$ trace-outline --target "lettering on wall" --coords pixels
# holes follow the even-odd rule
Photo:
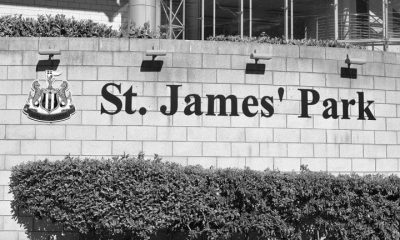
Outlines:
[[[273,117],[275,110],[274,102],[278,101],[283,102],[284,88],[281,87],[277,89],[279,98],[275,100],[273,96],[264,96],[260,98],[250,95],[244,98],[243,101],[239,101],[236,95],[207,94],[205,104],[200,95],[195,93],[181,96],[180,91],[181,85],[165,85],[169,90],[169,101],[160,107],[160,113],[167,116],[177,114],[179,102],[182,96],[185,104],[183,114],[188,116],[195,115],[199,116],[203,115],[212,116],[230,116],[234,117],[242,114],[248,117],[254,117],[258,114],[266,118]],[[366,100],[363,92],[358,92],[354,99],[340,99],[339,101],[332,98],[324,99],[321,103],[320,95],[317,90],[300,88],[298,89],[301,101],[301,108],[298,118],[311,118],[309,111],[311,107],[320,104],[325,108],[321,114],[324,119],[350,119],[350,109],[355,107],[358,111],[358,120],[377,120],[370,108],[374,103],[374,101]],[[115,115],[121,112],[124,105],[126,114],[134,114],[138,113],[145,116],[147,109],[139,106],[134,106],[134,98],[138,96],[133,91],[132,86],[123,93],[121,84],[108,83],[103,86],[101,94],[104,100],[114,106],[112,109],[107,109],[101,102],[101,114]],[[218,106],[219,112],[215,111]]]

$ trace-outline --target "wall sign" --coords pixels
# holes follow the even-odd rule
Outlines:
[[[75,108],[72,102],[71,94],[68,90],[68,82],[64,81],[60,84],[58,88],[54,88],[53,84],[55,81],[55,77],[61,75],[61,73],[50,70],[45,70],[47,87],[45,88],[41,87],[39,80],[35,80],[32,85],[32,90],[29,94],[27,102],[22,111],[30,118],[37,121],[46,122],[50,123],[53,122],[62,121],[70,118],[75,112]]]
[[[204,114],[208,116],[238,116],[242,114],[248,117],[253,117],[259,114],[263,117],[269,118],[273,116],[275,111],[274,106],[275,97],[269,96],[264,96],[259,99],[251,95],[244,98],[240,107],[238,99],[235,95],[227,95],[229,96],[210,94],[206,94],[207,100],[205,106],[202,102],[201,96],[197,94],[190,94],[183,97],[186,105],[184,109],[184,114],[188,116],[193,115],[199,116]],[[375,102],[365,99],[363,92],[358,92],[354,99],[342,99],[338,101],[332,98],[328,98],[322,101],[323,108],[325,108],[321,114],[326,119],[350,119],[350,107],[357,107],[358,111],[358,120],[377,120],[369,107]],[[124,105],[126,114],[134,114],[138,111],[141,115],[146,115],[147,109],[143,107],[136,108],[133,104],[133,98],[138,95],[132,91],[132,86],[121,96],[124,98],[125,104],[122,101],[120,97],[112,92],[122,93],[121,84],[107,83],[102,87],[102,95],[105,100],[115,106],[115,109],[107,109],[101,103],[101,114],[115,115],[121,112]],[[301,110],[299,118],[312,118],[309,114],[309,107],[315,105],[320,104],[320,94],[315,89],[306,89],[298,88],[301,99]],[[170,116],[177,113],[180,96],[178,91],[182,85],[166,85],[170,92],[169,103],[161,106],[159,111],[164,115]],[[283,101],[284,90],[281,86],[278,90],[279,101]],[[219,104],[219,112],[215,113],[215,106]],[[338,110],[342,108],[342,113]],[[337,106],[341,104],[341,108]],[[239,108],[242,110],[240,114]],[[226,109],[230,109],[229,113]]]

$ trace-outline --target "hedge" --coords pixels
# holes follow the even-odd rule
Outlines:
[[[151,31],[148,23],[143,26],[137,26],[133,25],[129,27],[125,25],[118,30],[114,30],[111,26],[105,24],[97,23],[91,20],[77,20],[73,18],[68,18],[64,15],[58,14],[56,15],[39,15],[37,19],[31,18],[25,18],[20,15],[15,15],[13,16],[9,15],[0,17],[0,37],[101,37],[105,38],[116,37],[147,38],[166,38],[165,32],[164,34]]]
[[[91,20],[76,20],[72,18],[66,18],[65,15],[57,15],[53,16],[49,15],[45,16],[40,14],[37,19],[31,18],[24,18],[20,15],[9,16],[0,16],[0,36],[3,37],[7,36],[12,37],[110,37],[117,36],[118,32],[114,30],[108,25],[96,23]]]
[[[13,209],[16,219],[18,211],[24,211],[39,219],[48,219],[60,224],[68,230],[77,231],[83,236],[96,236],[96,239],[147,239],[163,232],[175,236],[180,235],[182,239],[230,239],[235,236],[240,239],[400,239],[400,201],[400,179],[396,177],[346,175],[337,177],[326,173],[315,173],[303,169],[300,173],[282,173],[275,171],[258,172],[249,170],[225,169],[204,169],[198,166],[183,167],[173,163],[164,163],[157,157],[153,160],[145,160],[142,154],[137,157],[125,156],[108,160],[81,159],[68,157],[60,161],[51,162],[47,160],[27,163],[12,168],[10,191],[14,194]]]
[[[245,36],[243,37],[235,35],[231,36],[221,35],[213,37],[208,38],[209,41],[221,41],[238,42],[253,43],[270,44],[287,45],[308,46],[327,47],[344,48],[348,48],[365,49],[365,47],[359,45],[355,45],[347,43],[339,42],[335,40],[309,39],[303,39],[285,40],[284,38],[274,37],[269,37],[268,35],[262,34],[261,36],[255,37],[249,37]]]
[[[137,26],[133,25],[128,27],[125,23],[119,30],[115,30],[109,25],[97,23],[91,20],[77,20],[73,18],[68,18],[64,15],[59,14],[55,15],[40,15],[36,18],[25,18],[21,15],[7,16],[0,16],[0,37],[101,37],[106,38],[119,37],[140,38],[163,39],[168,38],[168,25],[159,26],[158,31],[152,31],[148,23],[145,23],[144,26]],[[352,45],[338,42],[334,40],[318,40],[312,39],[290,40],[287,41],[282,38],[271,38],[263,33],[258,37],[251,37],[229,36],[221,35],[214,37],[210,37],[206,40],[213,41],[248,42],[252,42],[270,44],[294,45],[307,46],[331,47],[346,48],[361,48],[360,46]]]

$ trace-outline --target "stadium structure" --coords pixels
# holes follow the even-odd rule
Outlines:
[[[34,17],[40,14],[63,14],[77,18],[90,19],[108,24],[112,24],[114,28],[118,28],[122,25],[131,23],[141,26],[147,21],[154,31],[161,27],[167,32],[169,38],[176,39],[203,40],[211,36],[225,35],[254,36],[267,35],[271,37],[283,37],[287,39],[332,39],[360,44],[367,44],[375,46],[385,46],[389,44],[397,44],[400,40],[400,0],[394,0],[254,0],[111,0],[90,0],[86,1],[66,0],[45,1],[47,0],[24,1],[20,0],[14,1],[2,0],[0,4],[0,15],[18,14]]]
[[[400,0],[324,0],[320,1],[310,0],[288,0],[276,1],[254,0],[173,0],[149,1],[129,0],[129,21],[141,24],[151,21],[153,27],[158,26],[163,26],[168,29],[169,37],[196,40],[202,40],[212,36],[224,35],[253,36],[267,35],[273,37],[283,37],[287,40],[292,39],[329,39],[360,44],[383,46],[399,43],[400,37]]]

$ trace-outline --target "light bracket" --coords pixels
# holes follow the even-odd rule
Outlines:
[[[255,51],[257,50],[254,50],[254,52],[250,54],[250,59],[254,59],[255,60],[255,64],[258,64],[258,61],[261,60],[270,60],[273,58],[269,55],[265,54],[260,54]]]

